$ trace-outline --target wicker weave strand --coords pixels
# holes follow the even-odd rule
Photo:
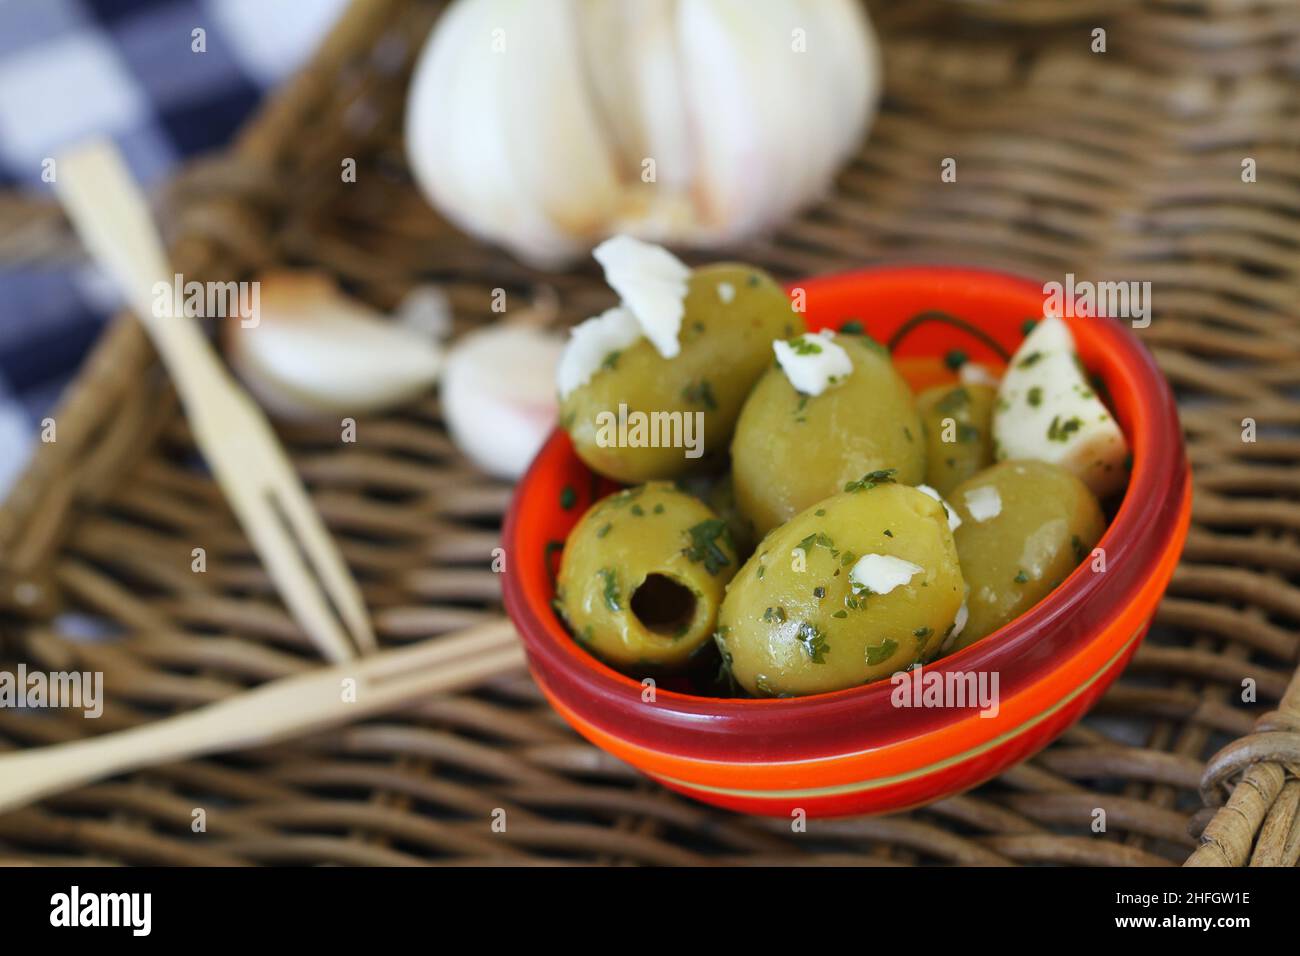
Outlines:
[[[886,261],[968,262],[1046,278],[1126,278],[1153,282],[1154,321],[1140,332],[1179,396],[1196,485],[1192,534],[1152,634],[1092,716],[1043,752],[972,792],[886,819],[815,821],[796,835],[785,822],[736,817],[676,798],[571,734],[521,673],[361,725],[246,753],[152,768],[0,815],[0,861],[36,863],[303,864],[1014,864],[1295,866],[1300,855],[1300,692],[1295,674],[1300,655],[1300,325],[1293,294],[1300,277],[1300,106],[1293,89],[1300,58],[1300,13],[1287,1],[917,0],[871,4],[885,49],[888,99],[869,141],[826,200],[773,236],[727,252],[787,278]],[[195,452],[164,375],[135,323],[121,317],[105,335],[57,411],[58,442],[44,445],[0,511],[0,657],[50,669],[102,669],[108,698],[101,721],[53,711],[36,720],[0,709],[0,748],[36,746],[137,725],[315,665],[309,644],[284,610]],[[458,234],[415,197],[400,148],[405,75],[441,1],[358,0],[302,75],[272,98],[230,151],[189,166],[159,196],[177,267],[202,279],[239,279],[282,263],[324,267],[381,309],[426,282],[448,292],[460,330],[492,320],[491,291],[503,287],[513,303],[552,297],[567,323],[612,304],[592,266],[549,276]],[[383,643],[428,639],[499,612],[498,580],[488,565],[510,488],[477,475],[448,442],[434,397],[358,423],[358,442],[341,447],[333,424],[283,426],[281,434],[362,586]],[[78,256],[60,216],[42,199],[0,196],[0,261],[69,262]],[[357,159],[358,182],[340,187],[340,158]],[[943,158],[958,159],[958,182],[938,183]],[[206,548],[208,573],[190,573],[191,548]],[[96,643],[75,639],[88,625],[116,636]],[[207,810],[207,833],[191,832],[191,812]],[[1106,29],[1108,53],[1090,51],[1095,28]],[[496,810],[510,819],[507,835],[489,830]],[[1257,441],[1242,441],[1245,418],[1259,423]],[[1257,182],[1242,182],[1245,157],[1257,163]]]

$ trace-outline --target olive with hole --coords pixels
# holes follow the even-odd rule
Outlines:
[[[769,534],[730,583],[719,614],[716,641],[734,681],[755,697],[794,696],[839,690],[882,679],[933,653],[955,622],[966,589],[943,505],[921,492],[877,475],[861,478],[852,490],[824,499]]]
[[[677,356],[665,359],[646,337],[610,355],[589,381],[561,399],[560,421],[572,439],[576,452],[594,471],[628,484],[716,471],[724,460],[740,409],[755,382],[772,361],[772,340],[801,332],[803,323],[782,288],[765,272],[743,265],[717,264],[696,269],[689,279]],[[627,441],[607,426],[619,416],[620,406],[627,408]],[[642,415],[646,434],[638,437],[632,429]],[[647,443],[657,439],[658,448]]]
[[[1038,603],[1079,565],[1089,559],[1106,526],[1104,516],[1094,495],[1079,478],[1057,465],[1033,460],[1014,460],[996,464],[958,485],[947,499],[963,521],[954,534],[963,572],[970,591],[967,601],[969,618],[949,649],[962,648],[1000,628]]]
[[[927,463],[925,483],[945,495],[962,482],[993,463],[991,423],[997,393],[994,387],[978,384],[961,384],[953,386],[937,386],[923,392],[916,398],[926,437]]]
[[[731,449],[735,495],[740,509],[753,523],[760,536],[813,504],[842,490],[845,484],[868,472],[894,468],[897,481],[914,486],[925,478],[925,438],[910,388],[894,367],[887,350],[865,335],[839,334],[834,339],[847,353],[853,368],[842,380],[815,396],[798,392],[781,366],[771,366],[755,386],[740,415]]]
[[[725,586],[740,565],[725,522],[698,499],[665,482],[654,482],[615,493],[592,505],[570,533],[563,552],[557,582],[557,605],[577,642],[613,666],[637,677],[653,671],[682,669],[712,635]]]

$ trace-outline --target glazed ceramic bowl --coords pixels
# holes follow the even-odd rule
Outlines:
[[[522,638],[535,679],[553,706],[583,736],[668,787],[709,803],[758,814],[827,816],[895,811],[966,790],[1037,752],[1083,714],[1122,670],[1144,635],[1181,552],[1190,516],[1190,477],[1173,396],[1148,353],[1120,320],[1067,317],[1085,366],[1100,379],[1132,450],[1131,480],[1102,540],[1105,571],[1087,561],[1040,603],[997,632],[925,668],[925,679],[997,687],[996,709],[947,695],[940,706],[925,706],[926,697],[887,681],[832,693],[789,699],[733,699],[696,696],[661,687],[647,695],[642,684],[603,665],[572,640],[552,606],[555,571],[566,535],[589,504],[617,486],[594,476],[576,456],[564,432],[552,435],[518,487],[503,532],[510,568],[504,583],[506,607]],[[897,365],[916,389],[953,378],[943,358],[958,349],[975,361],[999,367],[1023,338],[1025,321],[1043,314],[1042,287],[1011,276],[969,269],[909,267],[872,270],[817,278],[791,287],[804,290],[810,331],[858,320],[875,339],[891,344]],[[908,321],[933,310],[964,318],[972,328],[934,318]]]

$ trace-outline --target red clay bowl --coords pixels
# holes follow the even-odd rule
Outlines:
[[[1102,318],[1068,319],[1086,366],[1102,380],[1133,453],[1131,481],[1099,546],[1106,551],[1106,571],[1097,573],[1087,562],[1035,607],[1000,630],[925,669],[927,674],[997,674],[1001,700],[995,716],[982,716],[978,707],[895,707],[890,680],[833,693],[790,699],[719,699],[657,689],[652,703],[643,700],[643,685],[602,664],[573,642],[551,607],[559,551],[569,530],[588,506],[616,486],[590,473],[559,430],[548,441],[517,488],[503,531],[510,567],[504,583],[505,605],[524,642],[534,677],[554,707],[583,736],[667,786],[709,803],[752,813],[788,816],[798,808],[816,817],[894,811],[963,792],[1038,751],[1080,717],[1122,670],[1138,645],[1173,572],[1187,533],[1191,504],[1190,477],[1173,396],[1151,358],[1121,322]],[[899,367],[917,388],[949,377],[941,357],[958,348],[975,361],[1001,365],[990,339],[1012,353],[1023,336],[1022,323],[1043,313],[1042,287],[1011,276],[969,269],[913,267],[880,269],[822,277],[797,284],[806,291],[806,322],[812,331],[857,319],[882,343],[903,332],[894,349]],[[910,316],[938,309],[969,320],[981,334],[933,321],[902,329]],[[566,487],[578,494],[567,510],[560,503]]]

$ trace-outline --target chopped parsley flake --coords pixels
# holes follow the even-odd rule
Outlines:
[[[573,487],[569,485],[565,485],[561,491],[560,496],[560,504],[562,509],[567,511],[572,509],[576,503],[577,499],[576,493]]]
[[[710,519],[699,523],[687,530],[691,542],[689,547],[683,549],[683,553],[691,561],[704,564],[706,571],[712,575],[716,575],[720,569],[730,563],[730,558],[719,544],[719,540],[729,546],[731,545],[730,534],[724,519]]]
[[[622,606],[619,592],[616,572],[611,568],[602,568],[596,573],[603,579],[603,596],[607,608],[613,611],[622,611]]]
[[[706,379],[696,383],[688,384],[682,393],[683,399],[690,403],[702,405],[709,410],[716,410],[718,406],[710,383]]]
[[[1059,415],[1054,417],[1048,429],[1047,436],[1050,441],[1068,442],[1071,434],[1082,427],[1082,421],[1076,416],[1062,423]]]
[[[1031,407],[1040,407],[1042,400],[1042,387],[1035,386],[1030,388],[1027,394],[1027,398],[1028,402]]]
[[[884,638],[879,644],[867,647],[866,656],[867,664],[873,666],[882,663],[894,654],[898,647],[897,642],[888,638]]]
[[[1043,357],[1043,353],[1036,351],[1030,353],[1017,363],[1017,368],[1029,368],[1036,364]]]
[[[806,336],[801,336],[790,341],[791,348],[796,355],[809,355],[820,354],[823,350],[821,346],[815,342],[809,341]]]
[[[969,361],[969,356],[963,350],[957,349],[952,349],[947,352],[944,358],[945,365],[951,370],[956,371]]]
[[[1028,582],[1029,578],[1026,572],[1022,569],[1020,569],[1014,579],[1016,583],[1024,584]]]
[[[856,492],[864,490],[869,490],[880,484],[895,482],[896,469],[891,468],[874,471],[866,474],[856,481],[848,482],[844,487],[844,492]]]
[[[846,321],[842,324],[839,331],[843,334],[849,334],[860,335],[865,334],[864,324],[857,318]]]
[[[612,524],[607,522],[597,530],[596,535],[597,538],[603,538],[608,534],[612,527]]]
[[[813,663],[820,664],[825,662],[825,657],[829,648],[824,634],[814,625],[807,621],[802,621],[799,625],[796,638],[808,654]]]
[[[834,554],[839,554],[834,548],[834,540],[824,533],[816,532],[803,538],[796,547],[801,550],[807,555],[811,552],[812,547],[817,546],[825,547]]]

